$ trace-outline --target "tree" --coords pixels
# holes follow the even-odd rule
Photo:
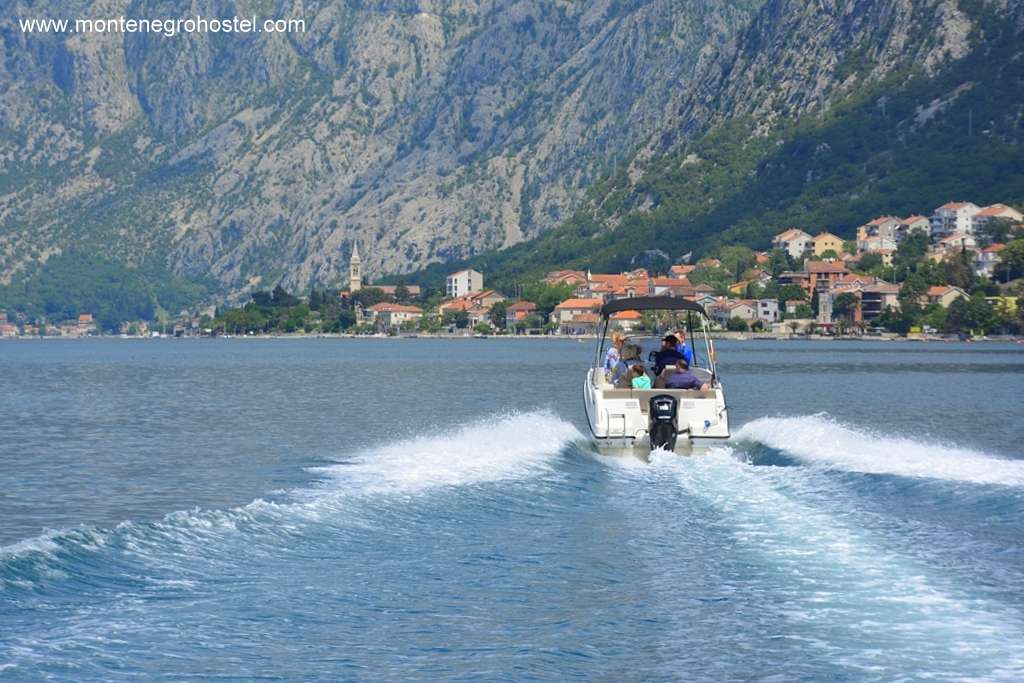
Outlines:
[[[719,248],[717,252],[717,257],[722,263],[724,268],[733,274],[735,280],[739,280],[744,272],[756,264],[756,257],[754,251],[748,247],[739,245],[732,245]]]
[[[848,320],[852,319],[855,311],[859,308],[860,300],[856,295],[850,292],[845,292],[838,295],[833,302],[833,313],[839,317]]]
[[[525,316],[523,320],[517,322],[516,327],[517,331],[522,332],[531,329],[536,329],[543,326],[543,320],[540,315],[531,312],[529,315]]]
[[[464,329],[469,326],[469,315],[467,311],[463,310],[449,310],[444,312],[442,320],[445,327],[451,327],[453,326],[459,329]]]
[[[836,260],[839,258],[839,254],[835,250],[831,249],[827,249],[822,252],[819,257],[822,260]]]
[[[489,310],[488,317],[494,328],[499,329],[505,329],[506,325],[507,302],[503,301],[500,301],[493,304]]]
[[[994,243],[1004,243],[1008,241],[1015,227],[1015,222],[1010,219],[1004,218],[993,218],[985,222],[978,235],[983,246],[987,246]]]
[[[999,261],[995,269],[996,279],[1000,281],[1013,279],[1024,276],[1024,238],[1012,240],[999,254]]]
[[[910,231],[899,244],[893,257],[893,264],[898,272],[913,266],[925,256],[931,243],[929,235],[922,229],[917,228]]]
[[[309,298],[309,309],[319,311],[324,306],[325,302],[324,293],[316,288],[315,286],[311,286]]]
[[[798,285],[792,284],[778,286],[777,293],[777,298],[780,303],[792,300],[806,301],[806,293],[804,289]]]
[[[364,308],[368,308],[378,303],[389,301],[390,297],[385,292],[379,288],[373,287],[367,287],[351,294],[350,298],[354,304],[359,304]]]
[[[406,304],[412,299],[411,294],[408,288],[405,284],[400,282],[395,288],[394,297],[396,302],[402,304]]]
[[[969,252],[962,249],[959,253],[947,259],[941,264],[944,271],[942,279],[949,285],[956,286],[967,291],[972,289],[977,279],[974,271],[972,259]]]
[[[772,249],[769,253],[769,258],[768,269],[774,278],[791,268],[790,260],[788,254],[784,251],[780,249]]]
[[[881,255],[877,253],[869,252],[863,254],[857,263],[857,269],[862,272],[870,272],[883,266],[883,260]]]
[[[727,330],[732,331],[743,332],[748,331],[749,327],[746,321],[738,317],[732,317],[728,319],[726,326]]]
[[[271,305],[279,308],[296,306],[299,302],[298,298],[286,292],[280,284],[277,284],[274,289],[271,296]]]
[[[796,318],[801,319],[806,319],[814,317],[814,313],[810,305],[806,303],[802,303],[796,306],[794,314]]]
[[[492,327],[486,322],[482,321],[475,325],[473,329],[475,333],[482,334],[488,334],[493,331]]]
[[[541,281],[525,287],[522,299],[536,303],[538,313],[546,317],[558,304],[571,297],[574,291],[574,287],[567,283],[551,286]]]

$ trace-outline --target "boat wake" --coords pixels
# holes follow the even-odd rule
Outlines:
[[[1024,487],[1024,461],[1006,459],[949,444],[931,443],[873,433],[866,430],[845,425],[825,415],[760,418],[744,425],[734,437],[740,448],[752,444],[761,444],[806,464],[860,473],[895,475],[904,477],[934,479],[976,484]],[[766,464],[786,464],[771,461]]]
[[[569,444],[582,438],[577,429],[548,411],[500,415],[438,433],[399,441],[352,454],[331,465],[308,469],[320,479],[309,487],[287,492],[284,503],[258,499],[244,506],[222,510],[194,510],[172,512],[154,523],[126,521],[111,529],[82,525],[74,528],[48,531],[40,536],[0,547],[0,588],[29,588],[91,571],[93,555],[104,552],[134,562],[173,568],[175,574],[186,569],[194,558],[210,558],[248,538],[245,552],[271,554],[292,536],[306,534],[310,527],[325,524],[362,525],[367,501],[387,506],[444,487],[462,487],[502,481],[523,480],[551,471],[552,464]]]

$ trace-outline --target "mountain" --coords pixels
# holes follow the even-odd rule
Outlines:
[[[411,272],[435,262],[414,278],[429,283],[459,263],[477,265],[507,284],[558,266],[623,267],[653,248],[676,255],[734,242],[765,246],[771,233],[792,224],[846,233],[877,212],[923,212],[951,198],[1024,203],[1021,146],[1024,8],[1008,0],[606,0],[232,1],[223,0],[16,0],[0,17],[0,275],[17,289],[79,253],[127,264],[151,279],[197,283],[208,293],[233,293],[281,282],[291,290],[340,282],[355,240],[371,277]],[[306,32],[240,35],[40,35],[21,32],[19,17],[117,15],[137,17],[268,15],[306,20]]]
[[[769,1],[729,50],[723,50],[702,75],[693,95],[665,126],[666,134],[650,141],[628,164],[628,168],[598,181],[571,220],[530,243],[455,264],[429,268],[415,280],[435,283],[447,269],[468,264],[493,274],[492,284],[505,285],[526,280],[553,268],[625,269],[656,248],[674,259],[687,252],[704,253],[726,243],[768,248],[772,235],[794,225],[810,230],[830,230],[851,239],[857,226],[878,215],[924,213],[953,198],[1024,205],[1024,6],[1018,3],[948,2],[797,2]]]
[[[716,49],[732,40],[760,5],[759,0],[598,0],[586,3],[569,0],[284,0],[276,4],[252,0],[106,0],[67,2],[18,0],[6,4],[0,30],[0,158],[6,160],[0,178],[0,267],[7,282],[68,247],[101,253],[129,264],[157,263],[177,275],[209,281],[211,288],[229,291],[278,280],[294,289],[336,281],[344,272],[352,243],[359,242],[368,274],[397,272],[520,242],[564,222],[595,178],[658,129],[665,111],[676,107]],[[306,31],[283,34],[99,35],[32,35],[19,30],[18,19],[46,17],[109,17],[268,16],[304,19]]]

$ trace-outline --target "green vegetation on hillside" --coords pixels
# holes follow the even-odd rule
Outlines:
[[[20,312],[32,319],[44,318],[53,323],[77,318],[81,313],[90,313],[105,331],[115,331],[123,321],[155,319],[161,309],[175,315],[209,292],[204,285],[173,276],[163,268],[148,266],[136,269],[94,254],[72,250],[51,258],[25,279],[0,288],[0,309],[9,313]]]
[[[554,268],[574,268],[616,271],[628,268],[635,254],[654,247],[675,255],[694,250],[699,255],[731,243],[766,249],[773,234],[794,225],[812,232],[826,229],[849,239],[857,226],[880,214],[929,213],[934,207],[953,199],[1024,205],[1024,152],[1020,130],[1021,104],[1024,100],[1024,64],[1013,28],[989,22],[984,45],[934,78],[902,73],[853,94],[823,115],[782,124],[767,136],[752,135],[756,121],[740,118],[725,121],[683,148],[646,163],[644,175],[632,185],[623,172],[592,187],[590,205],[561,226],[534,240],[500,252],[489,252],[461,262],[430,267],[416,276],[417,282],[436,285],[446,272],[465,266],[487,273],[490,283],[500,287],[531,280]],[[929,118],[926,108],[941,103]]]

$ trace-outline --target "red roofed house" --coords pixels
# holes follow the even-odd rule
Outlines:
[[[536,313],[537,307],[535,303],[528,301],[519,301],[506,306],[506,327],[511,329],[518,323],[523,321],[530,315]]]
[[[983,229],[990,220],[997,219],[1005,219],[1017,224],[1024,222],[1024,214],[1011,207],[1004,204],[994,204],[982,208],[973,216],[974,230],[976,232]]]
[[[650,279],[648,294],[652,296],[664,296],[681,297],[692,296],[695,290],[689,280],[684,277],[679,278],[663,277],[655,277]]]
[[[948,308],[953,301],[959,298],[969,298],[965,291],[958,287],[943,285],[930,287],[925,296],[925,304],[938,304],[943,308]]]
[[[557,305],[552,312],[550,320],[558,325],[561,334],[585,334],[594,332],[599,321],[597,313],[604,303],[599,299],[569,299]]]
[[[677,264],[670,267],[669,273],[671,277],[683,278],[695,269],[696,265],[682,264]]]
[[[805,270],[808,276],[807,285],[808,294],[816,289],[828,289],[832,283],[848,272],[844,264],[840,262],[818,261],[807,261],[805,264]]]
[[[380,328],[387,330],[401,327],[406,323],[419,321],[423,314],[423,309],[415,306],[386,302],[382,302],[369,307],[370,316]]]
[[[569,284],[574,286],[586,283],[587,280],[586,275],[583,271],[569,270],[556,270],[548,273],[544,280],[547,285],[552,286],[563,284]]]
[[[621,329],[625,332],[631,332],[639,326],[642,322],[642,314],[638,311],[627,310],[615,313],[610,316],[610,321],[613,327],[617,327]]]
[[[954,234],[961,235],[969,235],[973,233],[974,227],[973,218],[981,209],[976,205],[970,202],[950,202],[937,208],[930,218],[931,234],[939,238]]]

